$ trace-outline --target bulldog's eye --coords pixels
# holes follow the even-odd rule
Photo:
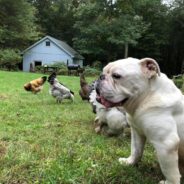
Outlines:
[[[116,73],[113,73],[112,76],[114,79],[120,79],[121,77],[121,75]]]

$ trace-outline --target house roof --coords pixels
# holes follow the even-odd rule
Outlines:
[[[40,43],[47,39],[48,39],[52,42],[62,50],[68,54],[73,58],[79,59],[83,59],[85,58],[81,55],[71,47],[65,42],[57,39],[50,36],[45,36],[45,37],[35,43],[23,51],[22,54],[23,54]]]

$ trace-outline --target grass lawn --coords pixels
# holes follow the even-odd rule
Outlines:
[[[49,86],[47,81],[42,92],[36,95],[26,91],[23,88],[24,83],[43,75],[40,74],[17,72],[8,72],[0,71],[0,183],[7,184],[25,184],[29,183],[48,184],[103,184],[154,184],[163,178],[152,147],[147,144],[142,161],[139,165],[134,167],[127,166],[123,166],[118,163],[118,158],[123,156],[127,157],[130,153],[130,136],[128,132],[125,136],[109,138],[95,133],[93,125],[93,121],[95,116],[92,112],[91,106],[86,102],[82,101],[78,94],[79,86],[79,77],[58,76],[58,79],[75,92],[75,102],[73,103],[67,99],[60,104],[57,104],[54,98],[48,94]],[[88,78],[89,82],[94,79]]]

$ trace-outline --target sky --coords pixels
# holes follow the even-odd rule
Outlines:
[[[168,5],[172,3],[174,0],[163,0],[161,1],[165,4],[169,4]],[[116,1],[117,0],[112,0],[112,3],[115,3]]]
[[[162,0],[164,4],[171,4],[173,1],[174,0]]]

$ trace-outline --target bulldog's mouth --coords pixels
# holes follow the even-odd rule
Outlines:
[[[107,108],[115,107],[120,106],[121,106],[129,99],[127,98],[123,99],[122,101],[118,102],[115,103],[110,101],[106,99],[102,96],[101,95],[97,95],[96,100]]]

